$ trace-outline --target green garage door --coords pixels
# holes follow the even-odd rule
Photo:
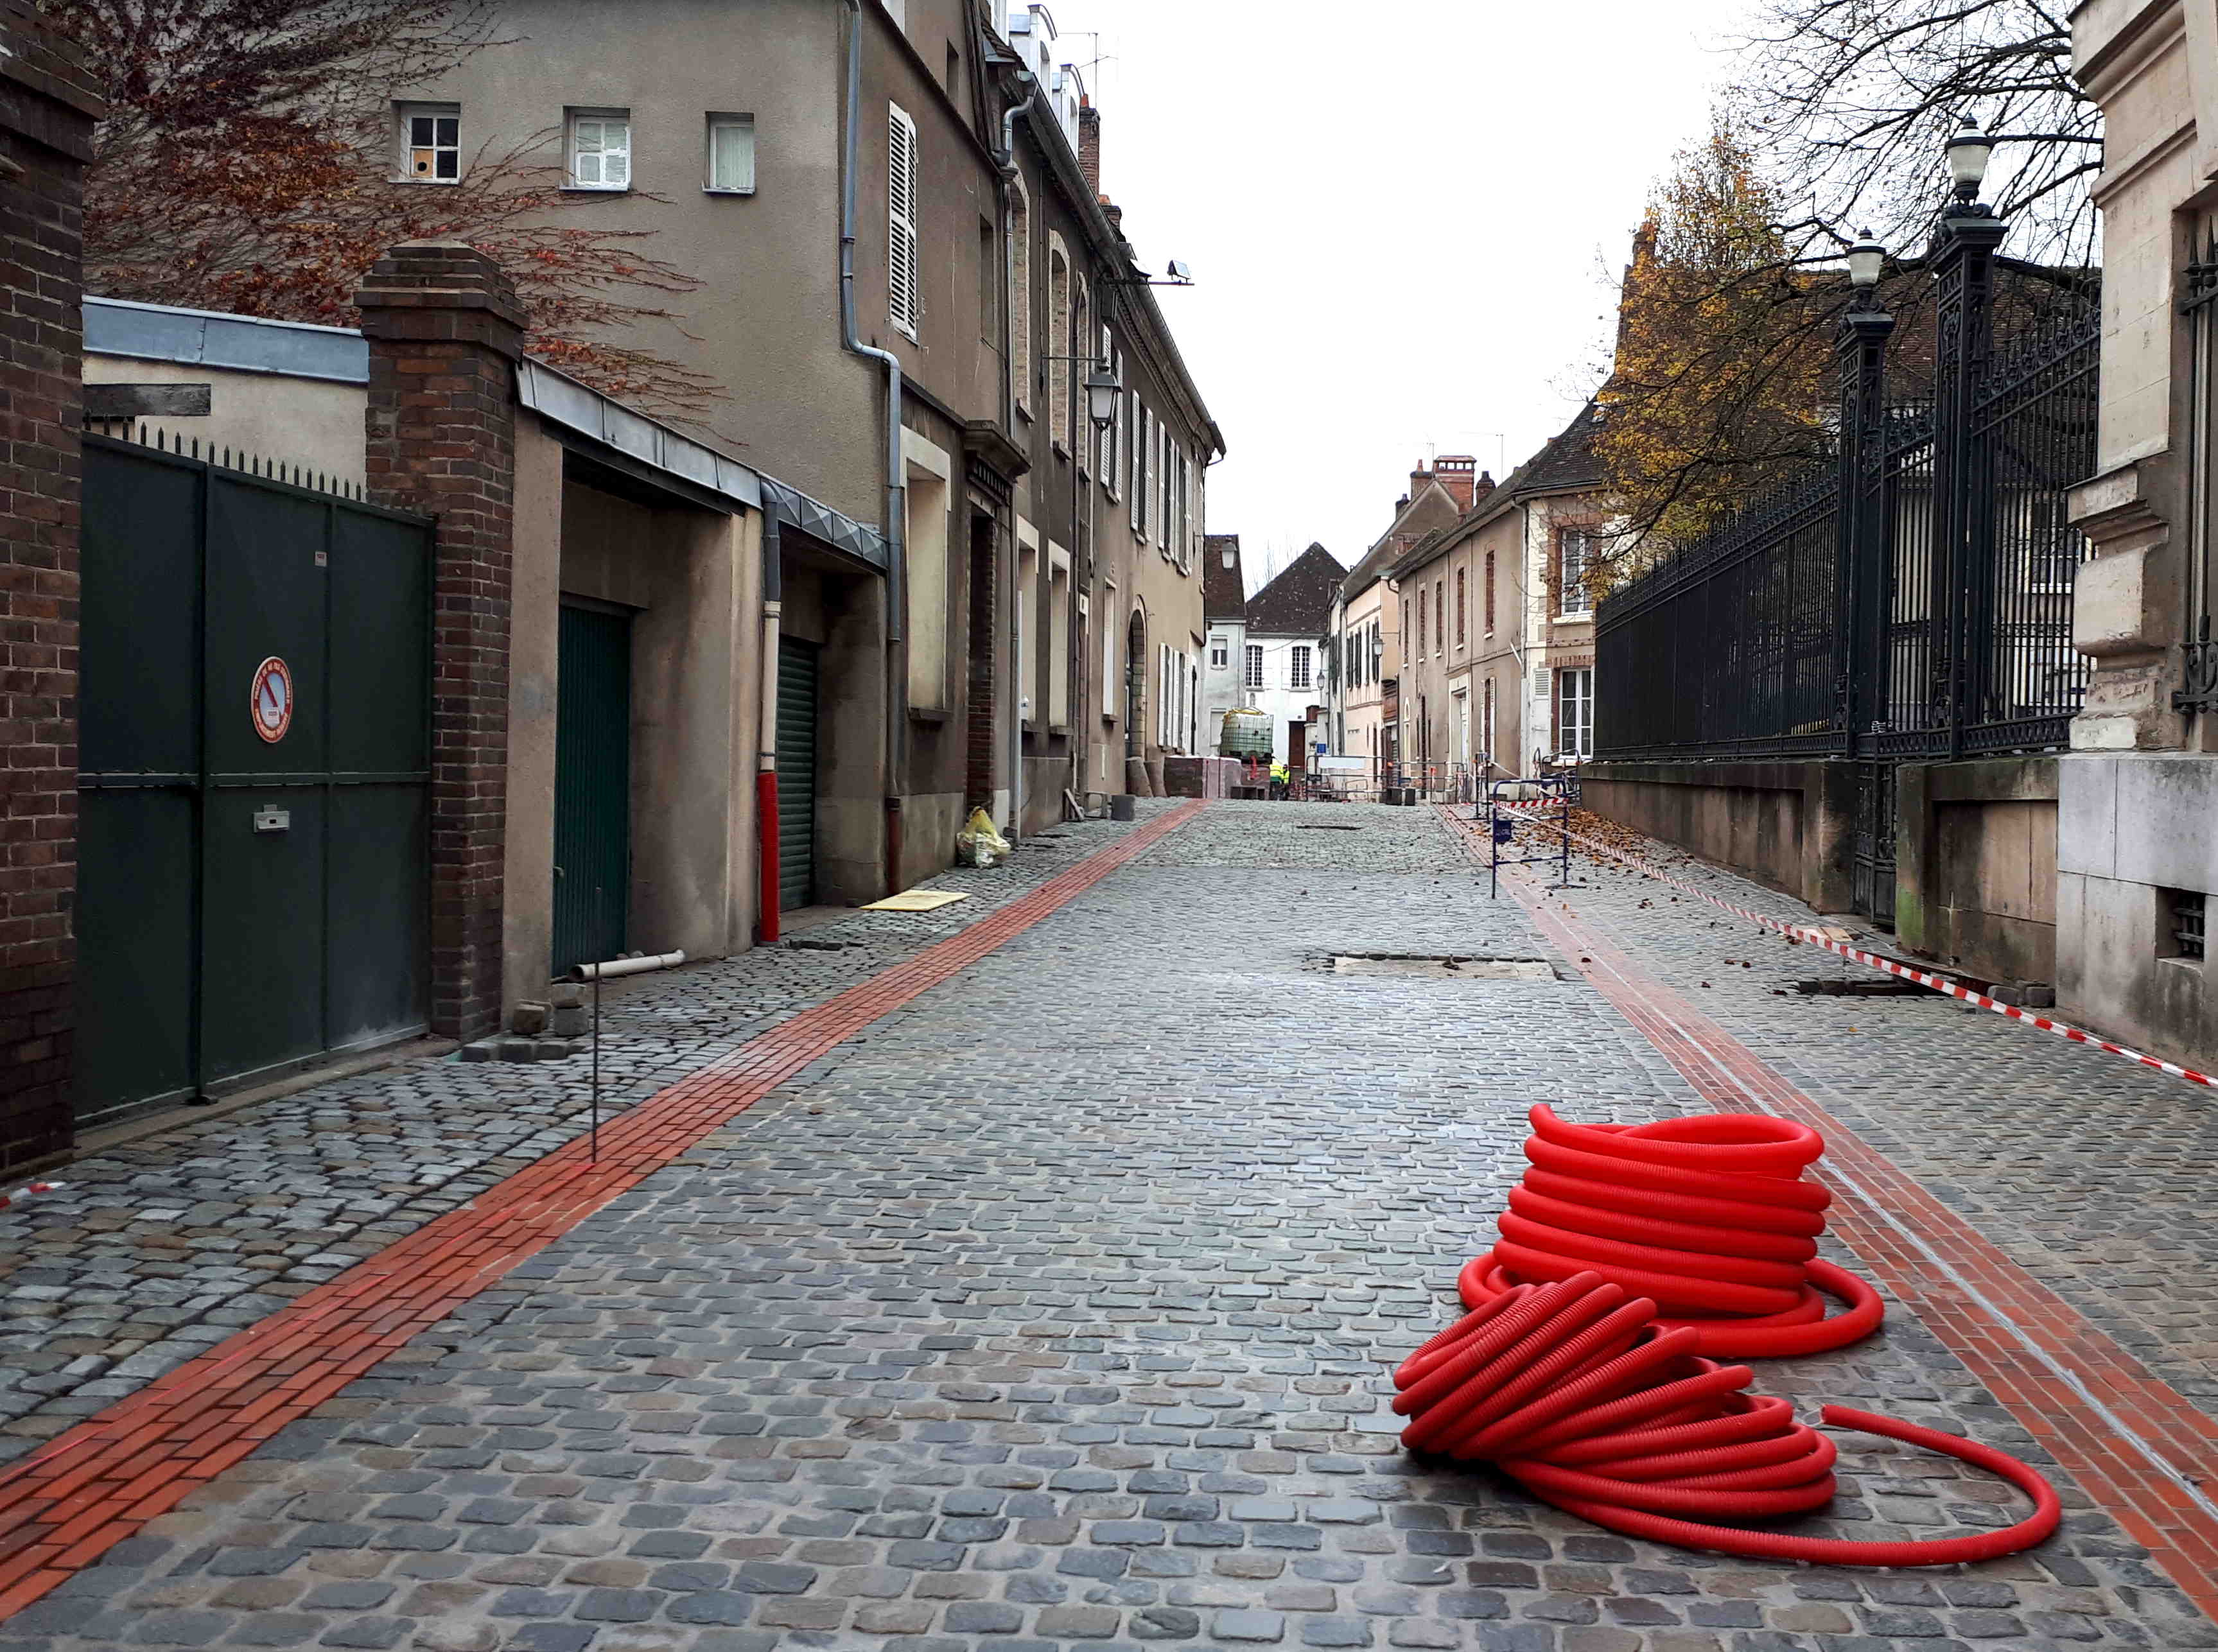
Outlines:
[[[626,950],[630,855],[629,822],[630,616],[565,603],[560,615],[553,967],[557,974],[581,963],[609,961]]]
[[[271,1075],[329,1052],[363,1048],[420,1031],[427,1018],[431,537],[424,520],[187,456],[88,434],[84,467],[77,1113],[84,1126]]]
[[[816,644],[780,638],[777,769],[779,818],[780,909],[790,910],[809,905],[815,900],[815,866],[819,649]]]

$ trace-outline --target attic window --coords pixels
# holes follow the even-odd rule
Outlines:
[[[1229,571],[1235,566],[1236,560],[1235,553],[1228,546],[1221,554],[1222,566]]]

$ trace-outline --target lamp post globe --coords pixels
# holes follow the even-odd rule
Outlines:
[[[1860,238],[1847,250],[1846,257],[1851,286],[1866,293],[1877,286],[1880,277],[1886,250],[1874,239],[1869,231],[1861,232]]]
[[[1946,157],[1958,200],[1968,203],[1978,199],[1995,139],[1980,129],[1976,121],[1967,115],[1960,129],[1946,142]]]

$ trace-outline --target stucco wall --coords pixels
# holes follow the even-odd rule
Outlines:
[[[1902,766],[1897,770],[1896,936],[1905,950],[1984,979],[2004,982],[2053,982],[2057,968],[2057,761],[2051,757],[2028,757]]]
[[[602,107],[631,111],[634,189],[629,193],[573,195],[561,216],[565,224],[654,232],[648,251],[704,283],[697,292],[652,300],[678,313],[678,323],[641,325],[631,341],[706,372],[733,393],[702,411],[710,432],[749,462],[866,523],[883,516],[879,370],[840,348],[838,270],[843,8],[814,0],[753,0],[738,13],[723,0],[666,0],[612,7],[597,0],[500,0],[499,34],[514,43],[489,48],[411,96],[461,104],[464,152],[497,155],[524,144],[536,164],[562,165],[565,109]],[[748,196],[705,191],[706,114],[714,110],[755,116],[756,190]],[[883,200],[883,103],[871,121]],[[883,250],[883,207],[860,241]]]
[[[2058,761],[2060,823],[2057,905],[2060,936],[2057,981],[2060,1006],[2074,1017],[2200,1066],[2218,1059],[2218,1000],[2205,963],[2171,956],[2169,898],[2172,893],[2218,893],[2218,763],[2191,754],[2072,755]]]
[[[1844,911],[1849,900],[1849,863],[1853,844],[1853,774],[1848,764],[1823,763],[1689,763],[1590,764],[1583,774],[1584,806],[1596,813],[1796,896],[1819,911]]]
[[[249,455],[262,461],[302,467],[342,482],[359,484],[365,479],[363,427],[367,385],[232,370],[204,365],[90,354],[84,358],[84,381],[88,384],[208,385],[212,393],[208,417],[138,419],[150,432],[161,431],[173,442],[198,442],[202,452],[229,448],[241,467]]]

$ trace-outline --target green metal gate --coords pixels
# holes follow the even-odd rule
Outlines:
[[[630,719],[631,619],[628,613],[564,603],[560,616],[553,964],[556,972],[618,957],[626,949],[630,869]]]
[[[815,897],[815,866],[819,652],[817,644],[781,637],[779,646],[777,770],[779,837],[780,909],[790,910],[812,904]]]
[[[431,536],[425,520],[201,459],[88,434],[83,524],[77,1085],[79,1123],[96,1123],[275,1073],[325,1053],[366,1047],[422,1030],[426,1018]]]

